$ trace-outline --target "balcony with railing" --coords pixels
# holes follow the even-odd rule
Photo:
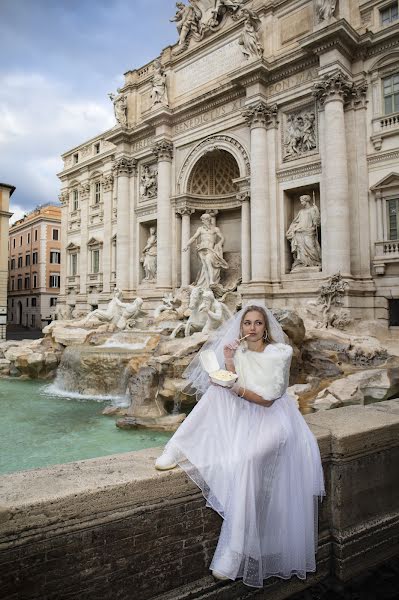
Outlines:
[[[382,146],[383,139],[390,136],[399,134],[399,112],[394,113],[382,116],[376,117],[372,121],[372,129],[373,133],[371,137],[372,142],[376,150],[380,150]]]
[[[89,273],[87,276],[87,287],[90,289],[102,290],[103,284],[103,275],[102,271],[97,273]]]
[[[393,263],[399,263],[399,240],[390,240],[388,241],[381,241],[375,243],[375,253],[373,261],[374,268],[377,275],[385,275],[386,266]]]
[[[71,275],[66,277],[66,286],[69,291],[74,291],[79,294],[80,288],[80,276],[78,275]]]

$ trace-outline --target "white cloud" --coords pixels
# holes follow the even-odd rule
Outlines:
[[[56,173],[62,169],[60,154],[109,128],[114,125],[113,109],[108,97],[98,101],[84,95],[78,95],[61,81],[51,79],[39,73],[31,73],[15,72],[0,76],[0,150],[3,179],[16,186],[17,202],[28,210],[37,204],[56,200],[60,186]]]
[[[23,208],[17,205],[14,205],[12,202],[10,205],[10,209],[9,209],[13,214],[9,221],[9,225],[11,225],[21,218],[23,218],[27,211]]]

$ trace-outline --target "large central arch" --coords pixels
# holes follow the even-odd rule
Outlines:
[[[190,193],[189,188],[193,170],[201,158],[218,150],[229,154],[233,156],[238,166],[238,177],[242,178],[249,177],[250,173],[250,161],[247,151],[239,141],[233,137],[225,135],[214,135],[203,140],[193,148],[185,160],[181,168],[177,182],[178,186],[178,194],[183,194]]]

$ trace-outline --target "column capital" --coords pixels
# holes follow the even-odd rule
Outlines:
[[[171,161],[173,157],[173,145],[168,139],[163,139],[156,142],[152,147],[152,151],[155,155],[158,161]]]
[[[112,190],[114,181],[114,177],[111,173],[104,175],[103,184],[103,188],[104,192],[108,192]]]
[[[128,176],[133,173],[134,175],[136,172],[137,164],[137,160],[133,158],[123,156],[116,159],[113,165],[112,170],[117,176],[122,175],[126,175]]]
[[[88,182],[84,182],[79,185],[79,195],[81,199],[85,199],[89,197],[90,193],[90,183]]]
[[[355,82],[353,86],[351,97],[351,103],[354,109],[362,109],[366,108],[368,103],[367,96],[368,84],[366,79],[362,79],[362,80]]]
[[[195,212],[195,209],[187,206],[181,206],[176,208],[176,214],[178,214],[183,217],[187,215],[190,216]]]
[[[344,102],[351,96],[354,85],[342,71],[334,71],[336,72],[326,74],[317,81],[316,82],[313,87],[312,94],[319,102],[321,106],[324,106],[327,102],[337,100]]]
[[[244,189],[237,193],[236,196],[237,200],[243,203],[250,200],[250,189]]]
[[[67,205],[67,204],[69,200],[69,190],[67,189],[61,192],[59,196],[59,199],[62,205]]]
[[[278,109],[277,104],[269,105],[260,99],[258,102],[248,106],[242,110],[242,114],[247,123],[251,128],[277,126],[277,117]]]

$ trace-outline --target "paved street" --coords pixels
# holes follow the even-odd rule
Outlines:
[[[8,340],[37,339],[43,337],[43,332],[39,329],[33,329],[25,327],[18,325],[7,325],[6,338]]]

